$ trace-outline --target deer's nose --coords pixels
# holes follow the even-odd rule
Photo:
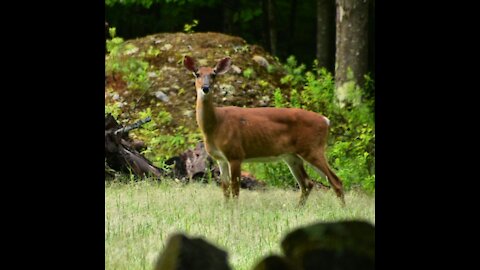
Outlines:
[[[202,89],[205,94],[207,94],[209,91],[209,86],[202,86]]]

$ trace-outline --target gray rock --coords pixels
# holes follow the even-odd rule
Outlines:
[[[233,85],[229,84],[220,84],[219,87],[220,91],[220,95],[225,97],[226,96],[232,95],[235,91],[235,87]]]
[[[195,111],[191,110],[188,110],[184,111],[183,115],[189,118],[194,117],[195,115]]]
[[[263,107],[265,107],[269,106],[270,100],[271,99],[267,96],[262,96],[260,100],[259,101],[259,105]]]
[[[252,59],[256,62],[261,66],[265,67],[265,68],[269,66],[269,64],[267,60],[263,57],[258,55],[254,55]]]
[[[149,78],[153,78],[159,76],[154,72],[148,72],[148,76]]]
[[[242,72],[242,70],[237,66],[232,64],[231,66],[231,70],[232,69],[234,73],[239,74],[243,73]]]
[[[166,43],[168,44],[163,45],[160,49],[166,51],[170,50],[173,46],[173,45]]]
[[[164,102],[169,102],[169,98],[164,92],[160,91],[156,91],[155,93],[155,97],[159,99]]]

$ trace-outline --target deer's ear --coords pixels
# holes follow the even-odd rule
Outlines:
[[[196,67],[194,59],[188,56],[185,56],[183,62],[186,69],[195,73],[197,72],[197,67]]]
[[[231,66],[231,58],[227,57],[218,62],[214,69],[215,74],[219,74],[218,75],[226,73],[229,70]]]

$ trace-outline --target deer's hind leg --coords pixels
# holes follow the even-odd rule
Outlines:
[[[299,206],[303,206],[305,203],[314,185],[312,181],[308,179],[308,176],[304,168],[303,164],[303,160],[298,156],[294,154],[292,154],[284,157],[283,159],[289,168],[292,174],[295,178],[299,185],[301,190],[301,194],[299,202]]]
[[[302,156],[317,172],[323,176],[325,176],[334,190],[337,196],[341,201],[342,205],[345,205],[344,193],[342,181],[340,179],[331,169],[328,163],[323,151],[317,151],[309,154],[304,157]]]

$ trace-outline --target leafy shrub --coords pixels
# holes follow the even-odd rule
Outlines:
[[[307,67],[303,64],[297,66],[297,62],[294,56],[290,56],[289,58],[288,56],[286,63],[284,67],[287,73],[288,74],[283,77],[282,77],[280,81],[282,84],[286,84],[290,86],[291,87],[295,87],[303,83],[304,81],[304,72],[306,68]]]
[[[146,91],[150,88],[150,83],[148,75],[149,67],[148,62],[142,60],[141,55],[136,55],[139,49],[132,44],[128,43],[125,43],[123,39],[115,36],[116,32],[115,28],[109,28],[110,39],[106,41],[108,54],[106,58],[106,73],[118,73],[122,75],[122,79],[126,82],[129,89]],[[156,51],[152,49],[151,54],[155,55]]]
[[[285,105],[285,101],[281,91],[279,88],[276,88],[274,92],[274,103],[275,107],[284,107]]]
[[[187,33],[193,33],[195,32],[194,29],[195,28],[197,27],[199,22],[198,20],[194,19],[192,22],[192,24],[187,24],[187,22],[184,26],[184,32]]]
[[[248,67],[250,68],[245,69],[242,74],[243,74],[244,77],[248,79],[250,79],[254,77],[255,76],[255,72],[252,68]]]

